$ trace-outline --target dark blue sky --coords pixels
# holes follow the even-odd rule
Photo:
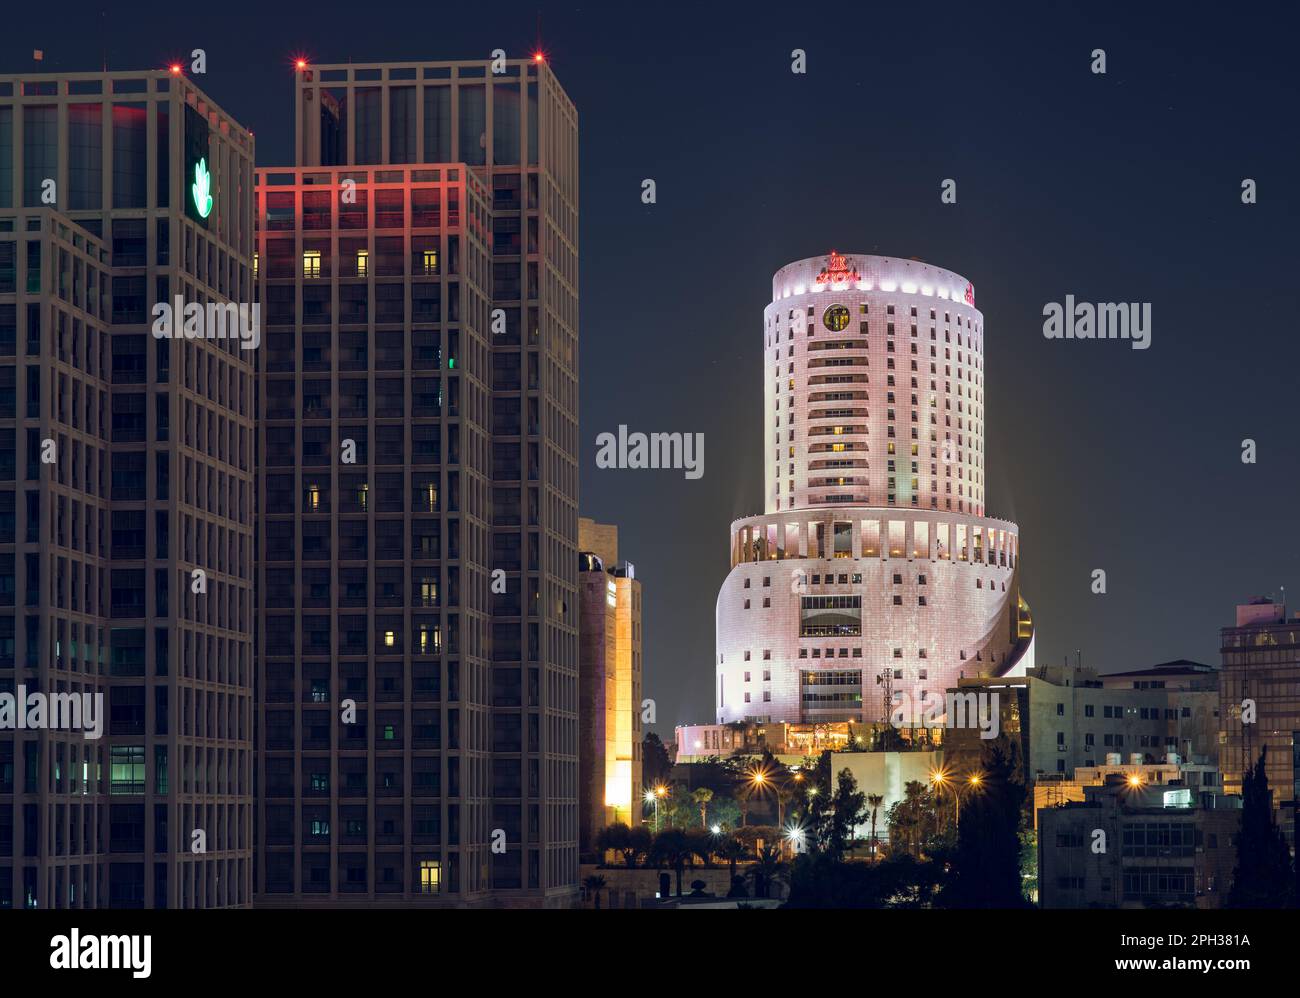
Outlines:
[[[773,271],[792,260],[835,249],[919,257],[969,277],[985,317],[988,511],[1020,522],[1026,595],[1035,613],[1040,661],[1082,650],[1085,662],[1108,672],[1183,657],[1218,663],[1218,632],[1239,600],[1299,582],[1296,530],[1297,251],[1295,17],[1285,8],[1086,3],[991,9],[973,4],[541,4],[544,48],[581,115],[581,351],[582,512],[621,526],[621,547],[645,585],[645,695],[658,701],[660,728],[713,718],[713,603],[727,568],[728,522],[761,508],[761,318]],[[537,4],[318,3],[311,5],[172,4],[13,5],[0,38],[0,72],[27,70],[32,48],[44,48],[48,70],[151,68],[203,46],[210,62],[203,88],[257,134],[259,164],[288,163],[289,55],[301,52],[318,61],[485,58],[494,47],[524,56],[537,38]],[[635,430],[705,432],[706,475],[696,482],[673,472],[596,470],[595,437],[622,422]],[[1042,306],[1072,293],[1078,300],[1152,302],[1153,346],[1045,340]],[[958,204],[940,204],[940,180],[957,180]],[[1108,595],[1090,594],[1092,569],[1108,571]],[[1240,182],[1257,180],[1259,204],[1241,205]],[[1240,463],[1241,440],[1258,441],[1258,465]],[[790,50],[807,50],[808,74],[790,73]],[[1088,71],[1093,48],[1106,49],[1107,75]],[[655,178],[659,203],[641,205],[640,184]]]

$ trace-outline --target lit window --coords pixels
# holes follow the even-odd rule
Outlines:
[[[433,275],[438,273],[438,251],[435,249],[425,249],[423,252],[423,273],[426,275]]]
[[[358,249],[356,255],[356,274],[360,277],[368,276],[368,250],[362,249]]]
[[[259,266],[260,260],[259,253],[254,252],[253,257],[253,275],[256,279],[259,274]]]
[[[319,278],[321,275],[321,252],[318,250],[305,250],[303,254],[303,274],[304,278]]]
[[[426,894],[433,894],[440,893],[441,877],[441,863],[437,860],[421,860],[419,869],[420,881],[420,892]]]
[[[312,484],[307,487],[306,496],[308,508],[313,511],[318,510],[320,503],[320,486]]]
[[[110,750],[110,795],[136,795],[145,793],[145,751],[143,746],[113,746]]]
[[[361,511],[367,511],[368,507],[368,483],[363,483],[358,486],[357,500],[358,506]]]
[[[384,633],[384,643],[385,647],[395,647],[395,632],[391,630],[386,630]]]

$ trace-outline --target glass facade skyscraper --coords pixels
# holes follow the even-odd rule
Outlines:
[[[14,705],[76,695],[87,708],[76,724],[0,725],[0,907],[227,907],[251,903],[253,791],[253,356],[240,339],[155,336],[155,303],[224,306],[252,300],[253,141],[250,135],[187,79],[165,72],[0,76],[0,690]],[[86,731],[96,702],[100,732]]]
[[[569,904],[577,877],[577,240],[576,112],[545,64],[511,60],[498,75],[484,62],[303,67],[295,77],[296,168],[259,170],[259,278],[268,337],[260,358],[261,552],[259,662],[259,825],[258,904]]]
[[[189,907],[363,903],[568,906],[577,895],[577,121],[573,106],[544,62],[517,60],[495,68],[486,62],[301,67],[295,75],[294,167],[254,169],[253,138],[178,71],[0,77],[0,694],[103,695],[101,739],[74,728],[0,727],[0,907]],[[189,331],[189,305],[208,317],[229,304],[248,322],[243,340]],[[158,305],[178,306],[174,338],[160,331]]]

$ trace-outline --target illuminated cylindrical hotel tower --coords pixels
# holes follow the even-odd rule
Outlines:
[[[731,527],[731,569],[719,596],[716,613],[718,721],[764,720],[800,723],[885,720],[887,700],[908,721],[923,713],[942,716],[944,693],[963,676],[1019,674],[1033,665],[1033,632],[1028,608],[1019,594],[1019,550],[1016,524],[984,516],[984,323],[969,282],[955,273],[913,260],[833,253],[788,264],[776,273],[763,321],[765,513],[736,520]]]

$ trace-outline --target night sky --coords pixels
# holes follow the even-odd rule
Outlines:
[[[726,570],[729,521],[761,509],[761,325],[773,272],[787,262],[829,251],[916,257],[968,277],[985,318],[987,511],[1020,523],[1024,590],[1035,616],[1039,662],[1082,651],[1084,664],[1115,672],[1182,657],[1218,664],[1218,627],[1232,623],[1234,603],[1300,583],[1297,567],[1296,251],[1298,145],[1294,29],[1282,13],[1219,5],[1027,5],[1014,13],[970,4],[543,4],[542,47],[581,115],[581,512],[620,525],[620,550],[645,586],[644,686],[666,740],[677,722],[713,720],[714,603]],[[126,5],[11,4],[0,40],[0,73],[30,70],[32,48],[44,49],[46,71],[156,68],[201,46],[209,72],[198,84],[256,133],[259,165],[289,164],[291,55],[324,62],[486,58],[494,47],[525,57],[538,37],[538,4],[216,3]],[[1042,336],[1043,306],[1073,294],[1077,300],[1152,302],[1154,334],[1148,351],[1117,341],[1049,341]],[[705,432],[705,477],[689,482],[680,471],[596,470],[595,437],[623,423],[639,431]],[[942,179],[957,180],[958,204],[940,204]],[[1242,178],[1257,181],[1259,204],[1241,204]],[[1092,569],[1107,570],[1108,594],[1090,593]],[[807,50],[807,75],[791,73],[791,49]],[[658,204],[641,204],[642,179],[656,180]],[[1257,441],[1258,464],[1241,463],[1241,440]],[[1093,48],[1106,50],[1107,75],[1089,71]]]

